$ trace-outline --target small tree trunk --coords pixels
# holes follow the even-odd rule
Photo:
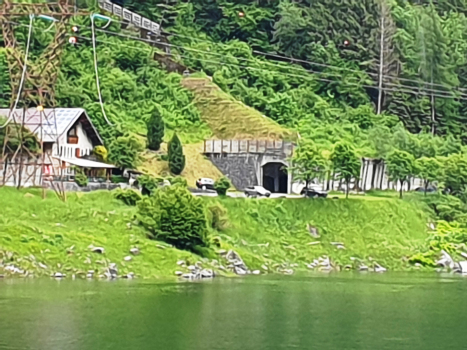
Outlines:
[[[348,199],[349,191],[349,180],[346,180],[346,199]]]
[[[401,184],[400,191],[400,199],[404,198],[403,197],[403,187],[404,181],[402,180],[400,180],[400,186]]]
[[[425,180],[424,192],[424,196],[428,195],[427,194],[427,189],[429,182],[428,180]]]

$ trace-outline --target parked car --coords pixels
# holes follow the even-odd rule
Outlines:
[[[247,187],[244,191],[246,197],[270,197],[271,193],[271,192],[265,189],[264,187],[260,186],[250,186],[252,187]]]
[[[434,186],[428,186],[426,190],[427,193],[432,193],[437,191],[437,188]],[[423,187],[418,187],[414,190],[417,192],[425,192],[425,188]]]
[[[215,182],[213,179],[207,178],[201,178],[196,181],[196,187],[203,190],[208,190],[206,189],[214,190],[214,186]]]
[[[308,188],[304,187],[301,192],[300,194],[306,196],[306,197],[317,198],[326,198],[328,194],[327,191],[324,190],[322,186],[314,184],[310,184],[309,183]]]

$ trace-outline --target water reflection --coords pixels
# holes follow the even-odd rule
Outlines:
[[[218,280],[208,283],[173,283],[123,282],[51,281],[47,280],[0,282],[0,349],[69,349],[73,350],[104,349],[174,349],[192,350],[205,349],[254,350],[271,349],[458,349],[465,348],[467,335],[463,331],[467,323],[464,316],[467,281],[457,278],[442,279],[435,275],[403,275],[365,276],[340,274],[328,276],[283,277]]]

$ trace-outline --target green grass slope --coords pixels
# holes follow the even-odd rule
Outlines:
[[[278,272],[279,267],[289,268],[291,263],[294,271],[305,270],[308,263],[323,255],[328,255],[336,265],[343,266],[352,263],[351,257],[359,258],[369,266],[375,261],[393,270],[404,270],[410,268],[405,258],[412,255],[422,247],[427,236],[427,217],[416,203],[388,199],[368,201],[361,199],[339,200],[317,200],[285,199],[271,200],[227,199],[209,198],[206,202],[219,202],[227,209],[229,221],[227,229],[216,233],[223,249],[233,249],[239,253],[252,270],[259,269],[265,272]],[[135,208],[126,206],[115,200],[110,192],[97,192],[89,194],[70,194],[66,203],[62,203],[52,193],[43,201],[38,190],[26,190],[20,191],[10,188],[0,188],[0,200],[2,207],[0,214],[0,276],[2,272],[2,264],[11,263],[38,276],[59,272],[83,277],[88,270],[95,270],[97,275],[104,272],[110,263],[117,263],[121,275],[132,273],[144,278],[173,277],[176,270],[180,269],[176,264],[178,260],[186,260],[191,263],[201,260],[199,256],[172,248],[163,243],[149,240],[142,229],[134,225]],[[316,239],[311,237],[307,229],[307,223],[318,227],[322,238]],[[138,247],[142,252],[128,261],[124,260],[132,247]],[[106,248],[104,254],[92,253],[90,245]],[[339,250],[330,242],[342,242],[347,249]],[[320,244],[308,245],[319,240]]]
[[[49,275],[56,272],[61,272],[70,276],[74,274],[81,275],[90,270],[95,270],[97,275],[104,272],[109,263],[117,263],[121,275],[132,272],[141,277],[154,278],[164,276],[172,276],[178,259],[188,259],[195,262],[198,258],[187,252],[175,250],[162,243],[149,240],[140,228],[132,225],[134,208],[125,206],[114,200],[111,192],[97,192],[89,194],[70,194],[66,203],[61,202],[50,192],[46,200],[42,200],[40,192],[36,190],[20,191],[10,188],[0,188],[0,201],[2,208],[0,215],[0,261],[10,262],[36,275]],[[139,247],[141,255],[132,256],[132,261],[126,262],[124,258],[131,255],[129,251],[134,247]],[[106,248],[104,254],[90,252],[90,245]],[[42,264],[48,267],[43,269]]]
[[[349,264],[360,265],[350,258],[360,258],[366,265],[372,266],[374,261],[393,270],[406,270],[409,266],[406,259],[419,249],[427,238],[427,215],[418,203],[402,201],[395,199],[369,201],[355,198],[347,200],[309,200],[303,199],[259,200],[225,199],[221,202],[228,210],[231,226],[219,236],[230,247],[234,247],[253,268],[259,268],[265,264],[273,271],[277,270],[277,264],[287,264],[298,263],[300,268],[304,268],[309,263],[323,255],[329,256],[333,262],[341,266]],[[313,238],[308,231],[307,224],[311,224],[318,228],[321,237],[317,239]],[[345,250],[338,249],[330,242],[339,242],[344,244]],[[311,242],[321,242],[310,246]]]
[[[294,138],[293,133],[289,130],[263,115],[253,108],[247,106],[230,95],[224,92],[208,78],[186,78],[182,80],[182,85],[194,93],[194,102],[201,114],[201,118],[206,122],[212,131],[214,136],[219,139],[285,139],[289,140]]]

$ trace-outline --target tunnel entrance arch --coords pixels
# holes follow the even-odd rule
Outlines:
[[[263,165],[262,177],[263,187],[268,190],[272,193],[281,193],[288,194],[288,174],[287,165],[283,163],[279,162],[270,162]]]

